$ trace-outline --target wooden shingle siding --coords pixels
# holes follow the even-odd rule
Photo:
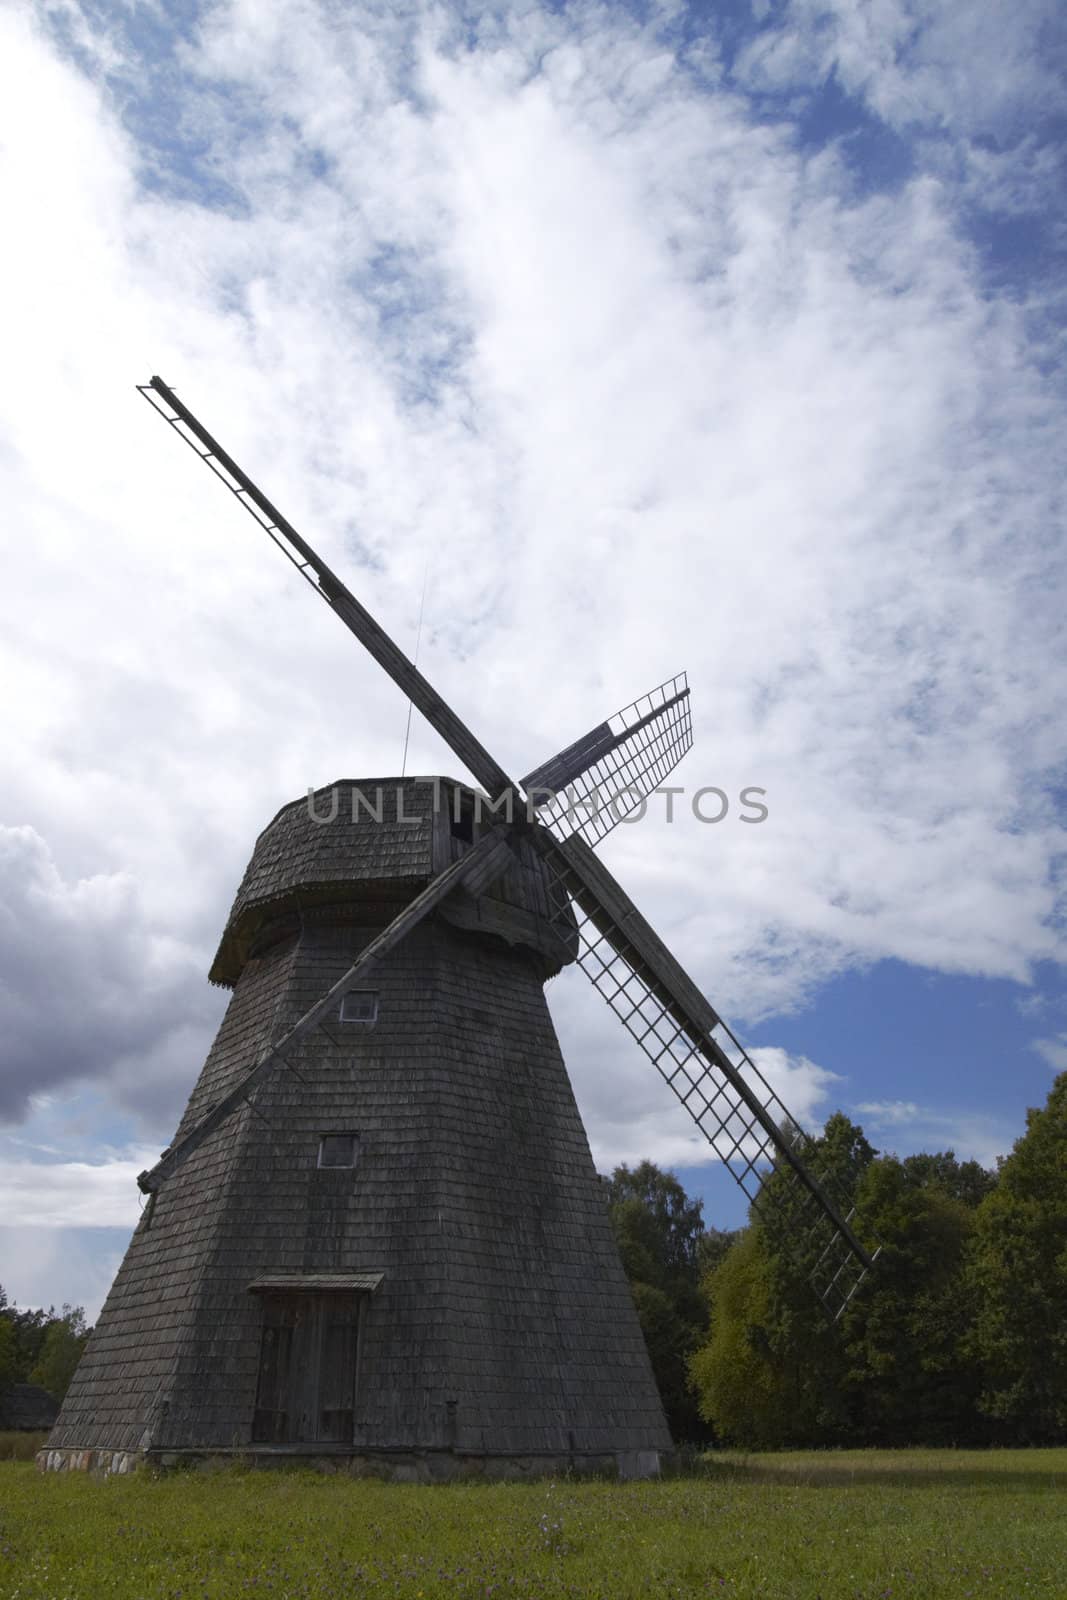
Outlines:
[[[259,1089],[255,1101],[215,1131],[163,1185],[139,1224],[48,1443],[52,1450],[160,1451],[249,1448],[254,1434],[292,1441],[279,1366],[262,1365],[265,1306],[287,1291],[253,1292],[253,1285],[288,1281],[322,1297],[339,1275],[378,1286],[363,1295],[352,1414],[344,1402],[349,1370],[321,1391],[319,1433],[359,1454],[448,1450],[517,1458],[657,1452],[670,1442],[640,1329],[543,991],[544,952],[454,923],[439,911],[417,927],[377,969],[378,1015],[373,1027],[321,1029]],[[386,921],[381,890],[429,877],[443,836],[428,810],[424,826],[346,828],[328,845],[329,826],[308,823],[304,801],[285,808],[260,838],[227,927],[234,994],[179,1129],[187,1130],[342,973]],[[358,1131],[360,1157],[352,1169],[317,1166],[322,1134]],[[283,901],[281,930],[255,954],[240,953],[250,907],[265,930]],[[305,891],[324,882],[324,851],[337,875],[328,903]],[[515,911],[531,914],[536,891],[519,874]],[[327,1309],[326,1343],[345,1344]]]

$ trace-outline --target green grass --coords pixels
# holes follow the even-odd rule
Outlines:
[[[954,1600],[958,1597],[1067,1597],[1067,1449],[1026,1452],[860,1452],[710,1456],[696,1472],[655,1483],[569,1482],[418,1487],[292,1471],[263,1473],[237,1469],[95,1480],[77,1474],[41,1476],[22,1462],[0,1463],[0,1595],[7,1600],[211,1600],[256,1596],[282,1600],[339,1600],[346,1596],[435,1597],[641,1597],[724,1596],[734,1600]]]

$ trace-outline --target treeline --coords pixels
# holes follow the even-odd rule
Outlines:
[[[21,1310],[10,1304],[4,1291],[0,1286],[0,1399],[4,1390],[14,1383],[34,1383],[46,1390],[56,1401],[61,1401],[66,1393],[91,1330],[87,1327],[83,1308],[64,1305],[58,1316],[54,1309]]]
[[[829,1323],[808,1284],[813,1249],[790,1223],[788,1202],[750,1214],[749,1226],[730,1234],[704,1228],[700,1201],[690,1201],[675,1178],[647,1162],[632,1171],[620,1166],[609,1181],[613,1224],[675,1440],[713,1441],[745,1447],[1048,1444],[1067,1440],[1067,1072],[1056,1079],[1045,1108],[1028,1112],[1026,1131],[994,1174],[949,1152],[899,1158],[874,1151],[859,1126],[838,1112],[807,1155],[819,1175],[855,1197],[855,1230],[882,1247],[877,1261],[838,1324]]]

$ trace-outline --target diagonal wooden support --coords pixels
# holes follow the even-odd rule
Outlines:
[[[515,859],[510,841],[513,830],[505,825],[485,835],[473,848],[434,879],[364,950],[344,975],[261,1058],[183,1139],[167,1150],[154,1167],[141,1173],[137,1179],[140,1190],[151,1195],[218,1128],[277,1067],[286,1065],[286,1053],[313,1031],[348,991],[364,979],[377,962],[405,938],[441,901],[460,887],[481,894]]]

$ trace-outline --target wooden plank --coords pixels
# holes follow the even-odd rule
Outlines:
[[[528,793],[532,788],[547,789],[559,794],[572,781],[680,702],[689,697],[690,692],[687,688],[668,699],[618,734],[612,734],[609,722],[602,723],[520,780]]]
[[[343,995],[367,977],[375,964],[395,946],[449,894],[476,881],[480,892],[514,860],[510,839],[512,830],[504,826],[485,836],[457,862],[440,874],[370,943],[344,975],[293,1026],[204,1117],[181,1141],[167,1150],[153,1168],[139,1174],[138,1185],[144,1193],[152,1193],[224,1121],[247,1099],[260,1082],[285,1062],[286,1054],[318,1025],[340,1002]]]
[[[350,1441],[353,1433],[354,1401],[358,1308],[350,1302],[340,1304],[324,1300],[321,1307],[321,1346],[316,1435],[318,1439],[337,1443]]]
[[[252,1437],[254,1442],[283,1443],[287,1441],[289,1418],[289,1388],[295,1308],[287,1308],[275,1301],[264,1307],[256,1398]]]
[[[557,793],[620,742],[612,733],[607,722],[599,725],[521,779],[522,785],[528,793],[533,789],[547,789]]]

